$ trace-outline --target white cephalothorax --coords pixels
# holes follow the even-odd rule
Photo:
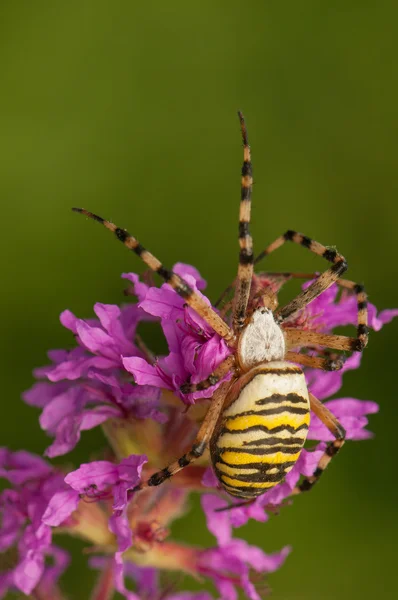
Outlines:
[[[282,360],[285,354],[285,341],[283,333],[281,329],[274,319],[272,311],[266,308],[261,308],[254,311],[251,320],[244,330],[240,338],[238,350],[239,358],[241,365],[244,369],[248,369],[263,362]]]

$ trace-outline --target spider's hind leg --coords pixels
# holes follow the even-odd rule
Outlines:
[[[230,382],[224,382],[215,392],[201,426],[190,450],[178,459],[166,467],[159,471],[154,473],[147,481],[141,483],[132,490],[132,492],[139,491],[148,487],[157,486],[169,479],[180,471],[194,462],[204,454],[223,406],[226,394],[230,386]]]
[[[339,452],[345,441],[346,432],[334,415],[314,396],[310,392],[310,405],[312,410],[316,415],[324,424],[334,436],[335,440],[327,444],[324,454],[321,457],[313,475],[304,479],[302,482],[293,489],[292,494],[296,495],[303,492],[308,491],[315,485],[334,456]]]

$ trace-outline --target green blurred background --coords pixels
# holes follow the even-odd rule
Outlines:
[[[178,260],[196,265],[208,281],[212,299],[233,279],[237,264],[237,221],[242,151],[236,109],[241,108],[246,116],[254,163],[253,233],[257,251],[288,228],[298,229],[326,244],[336,245],[349,260],[349,278],[366,282],[371,301],[381,308],[397,306],[396,286],[398,82],[397,4],[393,2],[346,1],[229,2],[93,1],[2,1],[0,5],[0,55],[1,65],[0,124],[1,249],[2,359],[1,444],[42,453],[49,441],[38,427],[36,411],[20,402],[20,393],[32,384],[31,369],[46,362],[46,349],[70,345],[71,339],[58,323],[58,314],[67,307],[80,316],[91,316],[93,302],[118,303],[124,286],[118,275],[127,270],[142,272],[142,265],[99,227],[70,212],[70,206],[84,206],[130,230],[169,266]],[[372,336],[360,371],[347,374],[341,395],[378,400],[382,413],[372,418],[373,441],[348,444],[319,487],[263,526],[254,522],[236,533],[270,552],[290,543],[294,549],[284,568],[270,578],[275,600],[392,598],[396,585],[396,456],[392,440],[396,435],[395,324]],[[324,263],[304,250],[289,245],[269,259],[270,270],[322,270]],[[79,542],[68,543],[78,556],[63,582],[71,599],[86,599],[93,575],[87,576]],[[175,536],[199,543],[210,543],[199,509],[174,527]],[[100,431],[84,434],[78,450],[58,462],[83,461],[103,443]]]

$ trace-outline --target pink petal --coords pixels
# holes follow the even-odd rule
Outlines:
[[[112,515],[109,520],[109,527],[110,531],[116,535],[118,547],[120,552],[123,552],[127,550],[131,547],[133,540],[133,534],[131,529],[129,523],[128,519],[124,511],[121,513]]]
[[[371,432],[364,430],[368,423],[368,420],[365,415],[378,412],[378,405],[371,401],[362,401],[352,398],[343,398],[326,402],[325,405],[339,420],[346,431],[347,439],[366,439],[372,436]],[[313,439],[325,441],[332,441],[334,437],[322,422],[313,414],[308,435],[308,439]]]
[[[29,552],[27,556],[20,562],[14,570],[13,577],[14,585],[25,594],[29,595],[37,585],[44,571],[44,557],[42,553],[34,552]]]
[[[47,382],[37,382],[27,391],[23,392],[22,397],[27,404],[31,406],[35,406],[39,408],[42,408],[56,396],[65,390],[65,383],[63,382],[55,384],[51,384]]]
[[[45,450],[45,455],[51,458],[63,455],[71,451],[76,445],[80,439],[80,430],[81,416],[69,415],[61,421],[52,433],[56,436],[54,442]]]
[[[76,324],[81,320],[77,318],[71,311],[67,310],[66,310],[61,313],[60,317],[60,321],[62,325],[66,328],[70,330],[75,334],[77,334]]]
[[[207,378],[231,352],[225,342],[216,333],[210,340],[201,346],[196,362],[196,372],[191,379],[192,383],[197,383]]]
[[[343,374],[349,370],[353,370],[359,367],[361,360],[362,353],[356,352],[347,359],[343,367],[340,371],[329,372],[310,369],[306,370],[305,374],[310,391],[320,400],[331,396],[337,392],[342,386]]]
[[[42,458],[25,451],[20,451],[14,452],[10,451],[6,448],[0,448],[0,477],[6,478],[10,482],[15,485],[21,485],[32,479],[38,479],[47,476],[51,471],[51,467]]]
[[[171,385],[166,382],[159,374],[156,368],[143,359],[138,357],[122,357],[122,361],[124,366],[127,371],[133,374],[135,382],[139,385],[149,385],[161,388],[169,389],[173,389]]]
[[[194,267],[188,264],[177,262],[173,267],[173,271],[183,278],[191,277],[195,280],[196,286],[199,290],[205,289],[207,285],[206,281],[202,278],[198,270]]]
[[[126,279],[133,283],[134,289],[135,294],[140,302],[144,300],[147,293],[150,288],[147,284],[140,282],[139,276],[133,273],[123,273],[122,278]]]
[[[348,398],[343,398],[332,400],[325,402],[325,406],[338,418],[345,416],[355,416],[357,417],[369,414],[374,414],[378,412],[379,408],[378,404],[372,401],[359,400],[354,398],[346,397]]]
[[[110,359],[117,359],[117,355],[114,350],[114,342],[113,338],[100,328],[87,325],[84,321],[80,321],[77,325],[77,332],[82,343],[88,350],[94,354],[98,353]]]
[[[48,373],[48,379],[53,382],[57,382],[63,379],[71,380],[75,380],[85,375],[90,368],[107,369],[117,366],[114,359],[105,358],[98,356],[90,357],[92,356],[78,359],[66,361],[57,366]]]
[[[66,490],[62,490],[55,493],[50,500],[48,505],[42,517],[43,523],[50,526],[57,526],[63,523],[77,508],[79,501],[79,494],[73,490],[70,489]]]
[[[379,314],[377,319],[378,321],[377,325],[373,323],[373,328],[377,331],[382,328],[381,327],[381,326],[390,322],[394,318],[398,316],[398,309],[386,309],[382,311]]]
[[[98,318],[101,324],[105,331],[112,335],[113,335],[113,329],[118,326],[119,319],[121,314],[121,311],[119,307],[115,305],[104,304],[100,303],[96,303],[94,306],[94,311]]]
[[[160,288],[150,287],[144,301],[140,302],[139,307],[143,309],[146,312],[154,316],[164,319],[177,318],[180,312],[182,317],[182,311],[184,303],[184,300],[172,289],[164,285]]]
[[[94,461],[90,463],[84,463],[76,470],[68,474],[65,478],[65,482],[75,490],[80,493],[85,493],[87,489],[92,486],[101,491],[116,483],[118,479],[117,467],[118,466],[108,461]]]
[[[231,529],[231,524],[229,511],[215,512],[216,509],[227,507],[227,502],[220,497],[212,494],[204,494],[201,498],[201,504],[206,516],[208,530],[216,537],[219,546],[223,546],[230,542],[232,536]]]
[[[92,409],[93,410],[84,411],[81,416],[80,431],[84,431],[93,429],[107,420],[111,418],[116,418],[121,416],[121,411],[117,407],[107,406],[99,406]]]
[[[240,539],[234,539],[230,544],[229,549],[232,550],[233,554],[241,560],[246,562],[257,571],[263,573],[270,573],[275,571],[280,568],[291,551],[291,547],[285,547],[279,552],[272,554],[266,554],[258,547],[249,545],[248,543]]]

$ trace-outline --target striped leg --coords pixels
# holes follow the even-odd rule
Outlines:
[[[239,243],[240,247],[238,272],[234,298],[233,327],[235,332],[239,331],[244,325],[252,278],[254,258],[253,251],[253,244],[249,229],[251,209],[252,180],[252,168],[250,148],[248,142],[246,127],[243,115],[239,112],[239,116],[241,127],[244,149],[244,160],[242,168],[241,191],[240,211],[239,220]]]
[[[362,351],[364,347],[362,339],[342,335],[332,334],[326,334],[310,331],[290,328],[292,329],[285,329],[285,334],[288,347],[295,347],[299,346],[303,347],[312,346],[322,346],[336,350],[351,351]]]
[[[278,310],[275,314],[278,321],[282,322],[295,313],[303,308],[333,284],[347,269],[347,264],[344,257],[335,250],[325,246],[300,233],[288,229],[286,233],[278,238],[271,244],[256,258],[255,263],[257,263],[263,258],[280,247],[287,241],[291,241],[307,248],[312,252],[324,258],[333,264],[328,270],[323,273],[306,289],[284,307]]]
[[[362,351],[366,346],[368,342],[368,319],[367,296],[364,285],[348,280],[340,278],[336,280],[337,285],[354,293],[355,293],[357,301],[357,337],[353,338],[342,336],[329,336],[332,338],[339,338],[329,344],[324,344],[320,341],[315,343],[322,345],[327,345],[331,348],[353,351]],[[270,273],[270,275],[281,276],[298,279],[305,279],[309,280],[318,278],[318,274],[314,273]],[[285,332],[289,336],[292,330],[286,329]],[[298,345],[311,345],[311,343],[306,344],[303,336],[303,344]],[[339,345],[334,345],[335,342]]]
[[[292,362],[297,363],[310,368],[319,369],[327,371],[333,371],[340,370],[343,366],[345,361],[345,357],[339,355],[335,355],[325,358],[323,358],[302,353],[291,352],[287,352],[285,356],[285,360]]]
[[[119,228],[114,224],[82,208],[73,208],[74,211],[83,214],[92,219],[100,223],[116,235],[117,238],[129,249],[136,253],[151,270],[159,274],[180,296],[184,298],[185,302],[194,309],[196,313],[204,319],[209,325],[215,331],[228,342],[233,342],[235,337],[233,332],[220,316],[204,301],[202,297],[193,290],[184,279],[172,271],[165,268],[159,260],[142,246],[137,239],[132,236],[124,229]]]
[[[181,470],[195,461],[202,456],[206,449],[213,432],[214,428],[222,409],[227,392],[230,386],[230,382],[224,382],[214,393],[211,403],[192,446],[190,450],[176,461],[171,464],[167,467],[155,473],[145,482],[141,483],[131,491],[135,492],[153,486],[158,486]]]
[[[229,371],[235,367],[235,358],[232,354],[224,360],[217,368],[213,373],[211,373],[207,379],[196,384],[187,383],[182,385],[179,390],[184,394],[192,393],[196,391],[201,391],[207,389],[212,386],[218,383]]]
[[[292,494],[298,494],[305,491],[309,491],[319,479],[333,457],[339,452],[345,441],[346,432],[334,415],[314,396],[310,392],[309,396],[311,409],[315,414],[326,426],[336,439],[332,442],[328,443],[324,453],[320,459],[317,467],[313,475],[305,479],[297,486],[293,489]]]

